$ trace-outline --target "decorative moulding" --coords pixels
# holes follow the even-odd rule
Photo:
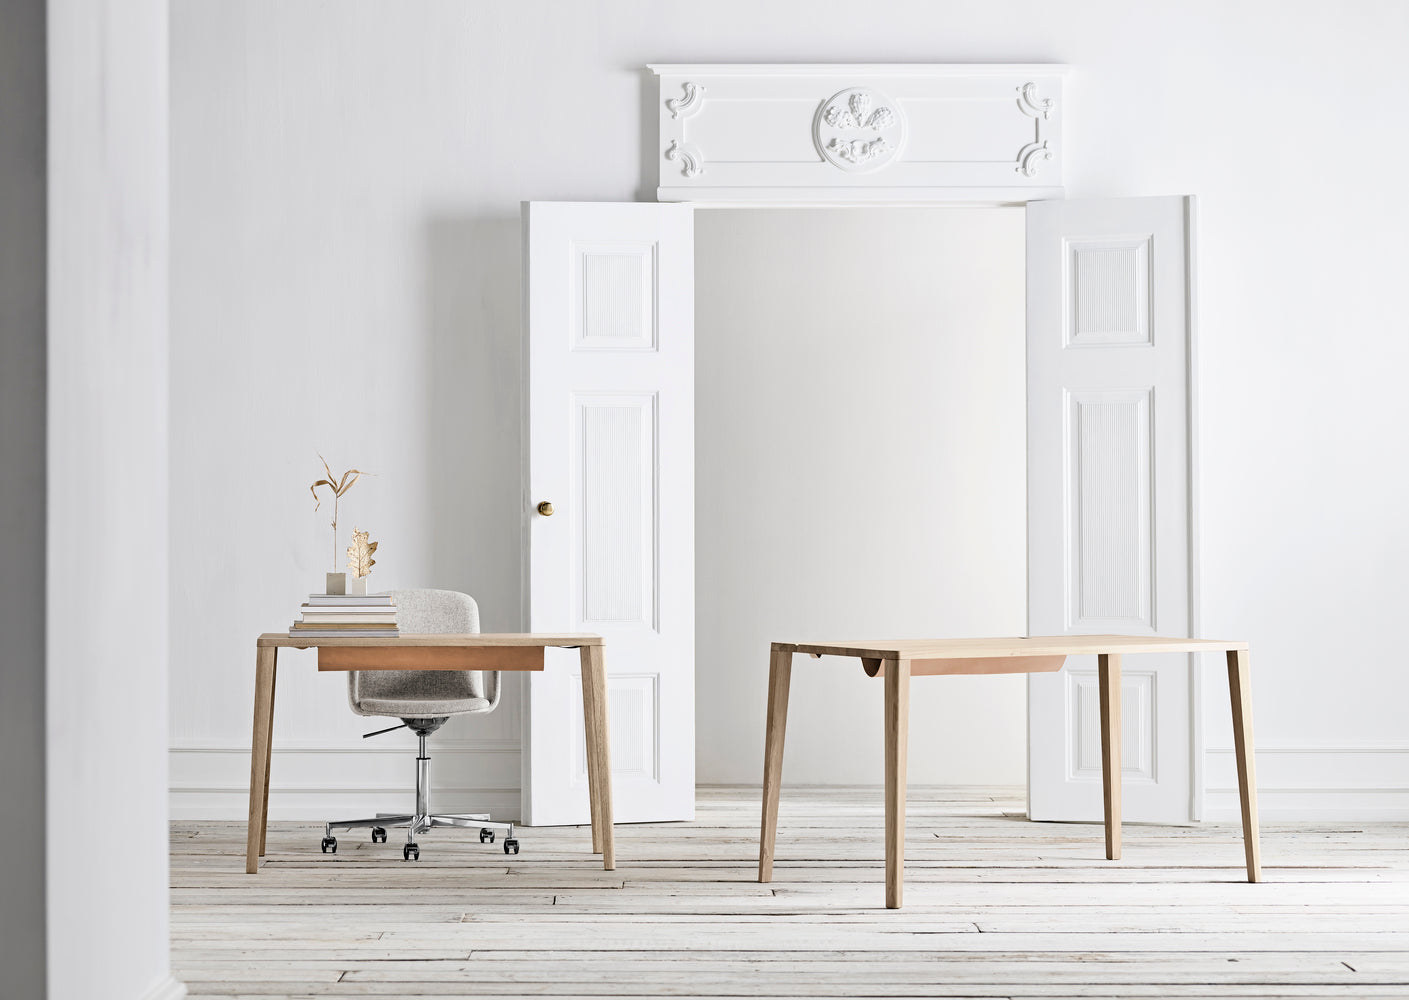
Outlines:
[[[722,65],[651,65],[659,81],[659,200],[711,202],[1017,202],[1062,196],[1063,67],[1052,65]]]
[[[818,153],[832,165],[846,172],[871,171],[881,168],[894,159],[904,141],[904,120],[896,105],[886,97],[868,88],[850,88],[838,93],[822,104],[817,114],[814,126],[814,142]]]

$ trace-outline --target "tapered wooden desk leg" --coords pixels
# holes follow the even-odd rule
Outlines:
[[[1236,762],[1238,775],[1246,864],[1249,882],[1261,882],[1259,834],[1256,799],[1255,767],[1251,711],[1249,651],[1230,650],[1226,653],[1229,680]]]
[[[773,865],[779,801],[792,660],[792,652],[772,650],[770,664],[765,741],[762,812],[758,881],[771,882]]]
[[[258,872],[258,859],[262,855],[267,821],[267,791],[270,762],[276,654],[275,647],[257,647],[252,743],[249,815],[247,834],[246,872],[252,874]]]
[[[902,659],[885,663],[884,722],[885,768],[886,908],[901,908],[903,900],[903,878],[909,711],[910,661]]]
[[[604,870],[614,870],[614,840],[611,785],[612,780],[607,709],[608,696],[603,646],[581,646],[580,659],[583,682],[584,714],[589,782],[589,796],[592,806],[594,852],[602,852]]]
[[[1106,858],[1117,861],[1121,857],[1122,719],[1121,666],[1119,654],[1099,654],[1098,659],[1098,672],[1101,730],[1104,808],[1105,814]]]
[[[270,686],[268,705],[268,719],[265,728],[270,735],[264,771],[263,802],[263,819],[260,832],[259,857],[266,856],[266,843],[271,766],[273,721],[277,688],[277,648],[271,647],[272,660]]]
[[[591,748],[598,740],[596,717],[596,692],[592,676],[589,647],[580,647],[581,676],[586,747]],[[603,826],[600,814],[600,792],[590,750],[588,750],[588,775],[592,846],[593,854],[603,854]]]

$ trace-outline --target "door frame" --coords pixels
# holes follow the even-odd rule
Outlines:
[[[1198,333],[1199,323],[1197,287],[1198,234],[1197,229],[1198,195],[1188,195],[1185,205],[1186,252],[1185,256],[1186,318],[1187,341],[1186,350],[1186,422],[1188,497],[1188,629],[1191,636],[1201,635],[1203,624],[1202,603],[1201,460]],[[1206,799],[1204,771],[1205,760],[1202,692],[1203,654],[1189,654],[1189,684],[1190,794],[1189,813],[1191,821],[1200,822],[1204,819]]]
[[[1184,258],[1186,298],[1186,422],[1188,497],[1188,633],[1198,637],[1202,628],[1202,542],[1200,513],[1202,505],[1200,467],[1201,443],[1200,436],[1197,269],[1197,195],[1187,195],[1185,206],[1185,229],[1187,241]],[[1188,813],[1191,821],[1202,821],[1206,812],[1204,708],[1202,697],[1203,654],[1188,654],[1188,682],[1189,792]],[[953,208],[962,210],[1012,208],[1015,203],[995,200],[961,202],[919,199],[907,202],[879,200],[853,200],[842,202],[803,202],[779,198],[745,202],[683,201],[695,211],[714,209],[802,209]],[[1044,198],[1031,201],[1067,200],[1063,198]],[[1109,196],[1092,193],[1092,198]]]

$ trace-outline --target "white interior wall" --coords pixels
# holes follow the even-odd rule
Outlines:
[[[26,854],[35,837],[44,839],[48,914],[47,993],[49,1000],[176,1000],[185,990],[170,977],[168,926],[167,734],[154,721],[166,718],[168,622],[167,430],[168,426],[168,123],[167,4],[163,0],[52,0],[48,5],[48,247],[47,552],[46,587],[46,807],[43,815],[5,813],[15,852]],[[8,978],[0,984],[4,996],[38,996],[11,992]]]
[[[1026,624],[1024,222],[1022,209],[812,208],[696,211],[697,771],[718,782],[759,781],[769,642],[805,637],[1020,635]],[[1018,784],[1025,780],[1025,678],[1010,676],[926,678],[914,684],[911,780],[917,784]],[[883,781],[882,688],[851,660],[795,658],[785,768],[789,783],[877,784]]]
[[[430,1],[419,4],[189,0],[173,6],[173,749],[177,801],[205,814],[241,815],[255,633],[287,624],[292,605],[324,569],[326,543],[305,500],[316,449],[382,474],[350,497],[350,513],[384,539],[383,582],[459,586],[481,598],[487,628],[517,628],[520,562],[517,202],[521,199],[633,200],[655,189],[654,150],[641,149],[654,99],[641,66],[654,61],[1062,62],[1072,66],[1064,140],[1069,197],[1194,192],[1199,198],[1205,632],[1252,639],[1263,812],[1409,813],[1409,745],[1398,717],[1409,683],[1399,663],[1397,625],[1409,586],[1397,569],[1409,554],[1400,466],[1409,400],[1397,385],[1409,353],[1392,292],[1401,280],[1409,209],[1392,183],[1409,141],[1387,116],[1409,12],[1398,0],[1369,0],[1333,9],[1303,0],[961,4],[912,0],[868,5],[606,1],[590,4]],[[274,809],[324,815],[315,789],[402,784],[401,759],[348,757],[359,730],[332,681],[304,667],[282,671],[279,702]],[[493,787],[511,802],[517,774],[515,702],[473,730],[453,731],[461,761],[437,772],[467,789]],[[1210,815],[1229,814],[1225,681],[1213,665],[1207,683]],[[718,757],[702,726],[701,761]]]
[[[261,4],[173,5],[173,119],[186,138],[172,147],[174,316],[172,403],[172,775],[174,816],[242,816],[246,807],[255,635],[287,628],[305,595],[319,590],[332,565],[328,504],[316,512],[308,486],[323,475],[319,451],[336,467],[370,471],[341,502],[341,553],[357,525],[379,542],[372,587],[427,586],[462,590],[477,597],[484,631],[520,628],[519,203],[506,193],[492,208],[465,202],[487,153],[467,131],[462,109],[487,82],[464,52],[467,12],[453,4],[430,10]],[[405,811],[414,782],[414,736],[402,730],[364,742],[360,734],[381,727],[349,712],[344,674],[316,674],[313,652],[280,651],[270,816],[331,819],[366,810]],[[489,716],[454,719],[436,735],[433,774],[439,806],[450,812],[481,804],[516,816],[519,778],[519,678],[509,676],[500,708]]]

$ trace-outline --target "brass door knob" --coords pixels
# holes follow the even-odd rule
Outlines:
[[[537,504],[537,510],[539,514],[546,517],[551,516],[554,512],[554,508],[552,502],[544,501]]]

